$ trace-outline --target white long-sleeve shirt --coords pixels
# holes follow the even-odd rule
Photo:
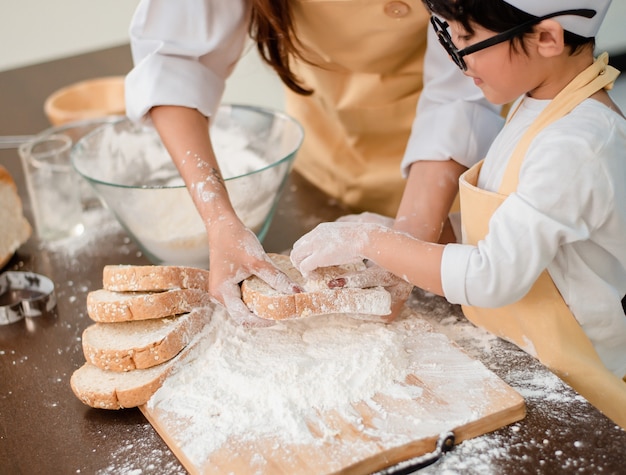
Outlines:
[[[626,293],[626,120],[596,100],[588,99],[575,108],[571,113],[542,130],[532,143],[521,167],[517,191],[511,194],[492,216],[488,235],[476,246],[456,244],[445,247],[442,264],[442,281],[446,298],[453,303],[486,307],[497,307],[513,303],[525,295],[543,270],[547,269],[556,286],[606,366],[620,377],[626,375],[626,319],[620,300]],[[498,191],[508,159],[524,132],[549,102],[525,97],[519,109],[494,142],[485,159],[479,178],[478,187],[491,191]]]
[[[224,90],[226,80],[239,57],[246,41],[249,16],[249,3],[243,0],[141,0],[130,25],[131,46],[135,66],[126,79],[126,113],[133,120],[140,120],[155,105],[179,105],[197,109],[207,116],[211,116],[218,106]],[[502,125],[498,107],[489,104],[472,82],[461,73],[438,43],[432,28],[428,28],[429,38],[424,70],[424,87],[402,165],[405,173],[410,164],[417,160],[445,160],[452,158],[469,167],[484,156],[490,144]],[[423,8],[420,2],[416,2],[415,8]]]

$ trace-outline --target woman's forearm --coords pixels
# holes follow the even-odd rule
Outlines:
[[[195,109],[176,106],[159,106],[151,109],[150,113],[153,122],[163,142],[177,167],[206,226],[210,237],[211,225],[221,219],[228,218],[237,219],[227,193],[209,136],[209,120]]]
[[[442,236],[442,232],[448,219],[448,214],[458,191],[458,178],[467,168],[453,160],[446,161],[418,161],[412,164],[402,200],[396,218],[394,229],[406,232],[422,240],[430,242],[438,242]]]

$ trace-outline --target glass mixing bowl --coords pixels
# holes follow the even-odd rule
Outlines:
[[[209,268],[209,246],[204,224],[178,172],[157,133],[152,127],[136,124],[125,118],[101,126],[81,138],[72,149],[72,164],[78,173],[87,180],[105,207],[109,209],[151,262],[158,265],[183,265]],[[209,132],[231,201],[238,216],[263,241],[269,227],[279,198],[303,139],[303,130],[298,122],[282,112],[259,107],[240,105],[221,105],[212,121]]]

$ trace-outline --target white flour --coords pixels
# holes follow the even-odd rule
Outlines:
[[[141,133],[107,128],[98,139],[102,155],[91,164],[87,161],[86,168],[95,167],[92,171],[86,170],[87,174],[105,182],[117,183],[127,187],[168,185],[168,188],[147,189],[98,186],[98,191],[126,229],[140,244],[147,257],[155,263],[209,267],[209,250],[205,226],[173,162],[154,131],[146,130]],[[260,232],[272,208],[289,167],[287,162],[269,168],[286,149],[275,137],[263,137],[267,142],[263,151],[258,150],[259,144],[234,125],[230,124],[223,127],[211,127],[211,137],[219,166],[232,204],[237,214],[246,226],[256,233]],[[202,195],[208,202],[211,193],[206,192]]]
[[[217,309],[203,334],[193,360],[170,376],[148,403],[151,412],[170,425],[169,430],[187,457],[199,466],[217,449],[234,440],[243,442],[270,438],[278,444],[301,445],[323,444],[339,435],[338,429],[319,416],[332,412],[383,447],[401,445],[423,437],[437,435],[476,417],[484,407],[484,390],[496,377],[481,364],[455,349],[446,337],[432,331],[429,325],[413,315],[388,325],[357,320],[344,315],[319,316],[279,323],[269,328],[244,328],[232,322],[221,309]],[[390,412],[379,397],[408,402],[424,396],[421,383],[437,389],[442,405],[428,405],[407,415]],[[367,424],[353,405],[359,401],[376,414]],[[406,377],[418,373],[421,384],[406,384]],[[455,367],[463,376],[454,379],[446,372]],[[342,447],[336,450],[355,450]],[[259,460],[259,474],[263,471]]]
[[[520,365],[519,351],[490,334],[471,325],[442,299],[422,292],[412,296],[408,304],[427,320],[436,330],[461,344],[470,355],[483,361],[526,399],[529,411],[525,420],[494,432],[462,442],[436,464],[416,472],[422,475],[497,475],[509,472],[512,466],[519,466],[519,473],[622,473],[609,468],[624,460],[624,454],[614,448],[606,448],[607,440],[582,440],[575,438],[582,424],[599,423],[598,418],[581,421],[581,416],[589,413],[588,405],[578,396],[563,385],[558,378],[536,364]],[[128,435],[118,449],[109,452],[107,465],[96,472],[103,475],[123,473],[147,474],[152,473],[186,473],[147,422],[144,433]],[[87,272],[90,260],[78,261],[76,255],[99,256],[104,241],[118,240],[124,253],[137,253],[135,246],[123,237],[117,222],[104,209],[94,209],[87,214],[86,229],[84,235],[53,243],[45,243],[46,252],[58,266],[73,266],[78,274]],[[85,282],[80,285],[71,282],[58,284],[58,293],[71,295],[69,306],[78,314],[81,325],[59,319],[57,324],[73,328],[73,338],[68,339],[66,346],[57,349],[58,354],[73,354],[80,350],[80,334],[87,318],[83,302],[88,291],[98,287],[102,282]],[[191,420],[190,429],[201,436],[208,433],[207,413],[194,414],[198,422]],[[30,364],[28,360],[18,357],[14,351],[0,351],[0,357],[12,365]],[[264,423],[270,428],[281,428],[281,421],[270,419],[263,421],[253,414],[249,427],[256,428]],[[123,423],[97,430],[102,437],[129,430]],[[209,367],[209,363],[199,359],[189,367],[189,372],[178,373],[177,378],[188,377],[203,366]],[[179,403],[160,392],[159,396],[164,410]],[[225,413],[235,424],[234,429],[245,430],[245,421],[237,421],[234,413]],[[254,383],[242,395],[252,397],[248,391],[273,390]],[[216,391],[211,390],[198,396],[200,401],[216,397]],[[244,365],[250,354],[243,351],[234,361]],[[235,333],[232,343],[221,343],[236,347],[241,344],[241,336]],[[212,377],[204,381],[196,381],[197,386],[205,388],[217,378]],[[345,356],[348,365],[356,361],[357,354]],[[242,417],[250,417],[249,408],[243,407],[240,413]],[[311,227],[321,220],[315,217],[301,216],[311,220]],[[169,408],[173,415],[189,408]],[[58,384],[68,384],[67,377],[54,380]],[[267,334],[280,334],[282,330],[274,327]],[[200,458],[206,448],[194,447]],[[536,423],[545,428],[542,432],[532,428]],[[326,320],[316,320],[321,327],[329,325]],[[367,385],[361,385],[359,392],[368,393]],[[365,368],[369,361],[367,354],[360,368]],[[227,367],[217,370],[218,375],[224,376]],[[337,397],[344,396],[343,389],[338,388]],[[293,380],[294,375],[286,377],[285,384]],[[222,335],[228,335],[233,329],[226,328]],[[324,378],[319,385],[329,384]],[[599,447],[590,451],[588,445]],[[596,430],[606,430],[605,424]],[[386,362],[393,362],[393,354]],[[53,401],[60,406],[63,401]],[[606,460],[618,460],[611,464]],[[586,446],[587,452],[579,449]],[[282,348],[278,354],[284,355]],[[311,398],[320,396],[306,395]]]

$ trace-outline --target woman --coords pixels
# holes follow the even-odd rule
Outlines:
[[[429,241],[439,241],[447,215],[458,189],[458,175],[483,156],[501,125],[498,108],[488,105],[479,90],[459,72],[433,40],[427,41],[429,15],[419,0],[387,1],[228,0],[141,0],[129,29],[135,66],[126,80],[127,113],[133,120],[151,119],[182,175],[207,228],[211,255],[211,292],[239,321],[254,322],[253,317],[241,300],[238,283],[254,273],[279,291],[295,291],[291,283],[271,264],[255,235],[246,229],[234,213],[221,178],[207,130],[208,122],[219,104],[226,79],[241,54],[248,32],[266,61],[273,66],[287,87],[287,111],[302,123],[306,137],[294,167],[310,181],[356,211],[371,211],[396,217],[394,227]],[[213,192],[208,203],[193,190],[208,188]]]

